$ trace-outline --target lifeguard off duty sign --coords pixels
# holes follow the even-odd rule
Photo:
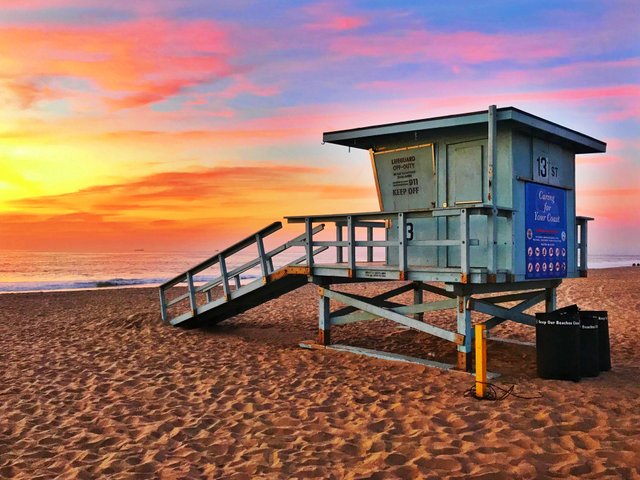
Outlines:
[[[432,208],[435,204],[435,180],[433,144],[417,146],[378,152],[371,152],[381,209],[385,211],[398,211],[423,208]]]
[[[541,278],[552,278],[567,277],[567,232],[566,209],[566,190],[536,183],[526,183],[525,188],[526,268],[526,278],[530,279]]]

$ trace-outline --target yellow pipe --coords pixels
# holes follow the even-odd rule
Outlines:
[[[477,324],[475,327],[475,346],[476,368],[476,396],[483,399],[485,396],[487,379],[486,358],[486,336],[485,338],[486,326],[483,324]]]

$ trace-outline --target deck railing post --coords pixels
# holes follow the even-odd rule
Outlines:
[[[466,278],[468,275],[470,270],[469,255],[469,217],[467,209],[461,209],[460,214],[460,238],[461,246],[460,244],[461,260],[461,274]]]
[[[488,274],[493,275],[497,273],[497,251],[496,253],[497,245],[497,211],[494,207],[487,215],[487,268]]]
[[[355,231],[354,220],[352,216],[347,216],[347,231],[348,251],[349,275],[351,277],[355,275],[356,263],[356,249],[355,242],[356,244]]]
[[[579,219],[576,219],[575,230],[575,248],[576,268],[580,273],[581,269],[580,260],[581,254],[581,243],[580,245],[581,239],[581,223]]]
[[[336,262],[339,263],[343,263],[343,247],[341,246],[337,246],[336,249]],[[336,241],[340,243],[343,239],[342,229],[342,225],[336,223]]]
[[[265,255],[264,245],[263,240],[260,234],[256,234],[255,237],[258,253],[262,274],[263,277],[269,275],[267,259]]]
[[[406,219],[404,213],[400,212],[397,219],[398,221],[398,243],[399,251],[398,255],[399,269],[401,275],[401,279],[404,280],[404,273],[406,272],[408,263],[407,258],[407,244]]]
[[[228,275],[227,271],[225,258],[221,255],[219,257],[220,272],[221,272],[223,292],[226,299],[228,300],[230,295],[230,291],[228,281]]]
[[[305,220],[306,242],[306,250],[307,264],[310,269],[313,267],[314,260],[313,255],[313,234],[312,221],[310,217],[306,217]]]
[[[197,309],[197,302],[192,273],[190,271],[185,274],[186,279],[189,296],[191,310],[193,315],[196,315]]]
[[[373,246],[368,244],[367,249],[367,262],[373,262]],[[367,241],[373,241],[373,227],[369,226],[367,228]]]
[[[385,219],[385,232],[384,239],[385,241],[389,241],[389,235],[391,228],[391,219],[389,218],[390,219]],[[392,247],[386,246],[384,248],[384,261],[385,265],[389,265],[389,256],[390,248]]]

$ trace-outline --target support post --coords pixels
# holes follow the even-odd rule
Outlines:
[[[422,304],[423,302],[423,291],[419,286],[418,284],[414,284],[413,295],[413,304],[415,305]],[[420,312],[415,314],[414,317],[415,320],[422,321],[424,320],[424,313]]]
[[[497,212],[495,208],[487,216],[487,225],[488,233],[487,237],[488,241],[487,250],[487,273],[494,278],[489,278],[495,282],[495,275],[497,271]]]
[[[343,263],[343,247],[341,246],[337,246],[336,249],[336,261],[338,264]],[[342,225],[336,224],[336,241],[340,242],[343,240],[342,229]]]
[[[548,313],[556,310],[556,287],[545,288],[545,311]]]
[[[472,362],[472,338],[471,317],[470,312],[467,307],[467,303],[470,297],[471,296],[466,295],[464,296],[457,296],[457,333],[464,336],[464,343],[457,347],[458,352],[457,361],[457,369],[464,371],[471,372]]]
[[[308,217],[305,218],[306,236],[306,253],[307,265],[311,271],[313,264],[313,234],[312,223],[311,219]]]
[[[461,254],[461,273],[465,284],[467,281],[470,270],[469,251],[469,217],[467,209],[461,209],[460,218],[460,240],[461,244],[460,248]]]
[[[486,328],[484,324],[477,324],[475,327],[475,346],[476,368],[476,387],[475,389],[477,398],[485,398],[485,389],[487,381],[486,356]]]
[[[319,311],[319,327],[317,343],[325,346],[330,345],[331,340],[330,337],[330,298],[324,295],[324,289],[320,288]]]
[[[488,143],[487,148],[488,152],[487,157],[487,173],[485,189],[486,191],[486,200],[488,204],[494,204],[493,191],[493,172],[497,154],[497,112],[496,105],[491,105],[488,109]]]
[[[398,225],[398,243],[399,249],[398,260],[399,264],[398,266],[401,276],[401,280],[404,280],[404,276],[408,267],[407,254],[407,244],[406,219],[403,212],[397,214],[399,215],[397,219]]]
[[[587,262],[588,240],[588,221],[583,221],[580,226],[580,235],[579,240],[580,248],[580,252],[579,263],[580,261],[579,272],[581,277],[586,277],[588,270]]]

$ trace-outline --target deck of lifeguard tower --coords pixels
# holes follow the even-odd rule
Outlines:
[[[309,283],[319,286],[319,331],[317,344],[327,346],[331,344],[331,327],[355,322],[384,318],[452,342],[458,350],[458,368],[470,371],[473,334],[471,312],[476,311],[491,316],[483,323],[490,329],[507,320],[535,326],[535,318],[524,311],[543,301],[547,311],[555,309],[555,290],[564,277],[587,275],[587,222],[591,218],[575,216],[575,203],[567,200],[567,229],[569,250],[563,272],[558,268],[557,277],[532,278],[527,273],[523,255],[524,241],[515,234],[524,230],[524,219],[517,217],[524,209],[524,198],[514,194],[520,183],[539,183],[532,174],[518,175],[516,165],[508,172],[498,164],[498,147],[503,148],[505,132],[509,132],[509,148],[516,150],[514,135],[530,135],[576,153],[603,152],[606,146],[602,142],[513,108],[498,109],[490,107],[489,111],[326,133],[323,141],[370,150],[381,211],[286,217],[289,223],[304,226],[303,231],[293,239],[270,250],[265,249],[265,239],[282,228],[282,222],[276,222],[251,235],[165,283],[160,288],[162,319],[173,325],[193,326],[218,323]],[[433,181],[427,189],[429,205],[403,204],[412,208],[395,209],[397,199],[383,187],[376,166],[376,155],[403,154],[408,151],[433,170],[420,178],[423,195],[425,177]],[[452,133],[462,129],[472,147],[480,146],[480,186],[472,185],[470,194],[459,182],[457,194],[452,181],[467,181],[463,169],[450,162],[454,155],[447,142],[456,143]],[[331,285],[352,282],[377,282],[401,281],[386,293],[370,298],[337,291]],[[428,313],[447,309],[455,311],[455,329],[449,330],[428,323]],[[231,257],[251,247],[257,253],[253,260],[229,267]],[[284,252],[295,248],[304,250],[298,258],[283,264],[276,263]],[[413,291],[413,302],[407,306],[391,299],[407,291]],[[259,268],[260,276],[247,283],[242,283],[243,273]],[[423,303],[423,291],[439,294],[442,300]],[[330,300],[345,306],[330,311]],[[572,189],[572,185],[563,185],[556,182],[552,188]],[[202,273],[212,271],[216,273],[202,281]],[[519,301],[509,308],[500,304]]]

